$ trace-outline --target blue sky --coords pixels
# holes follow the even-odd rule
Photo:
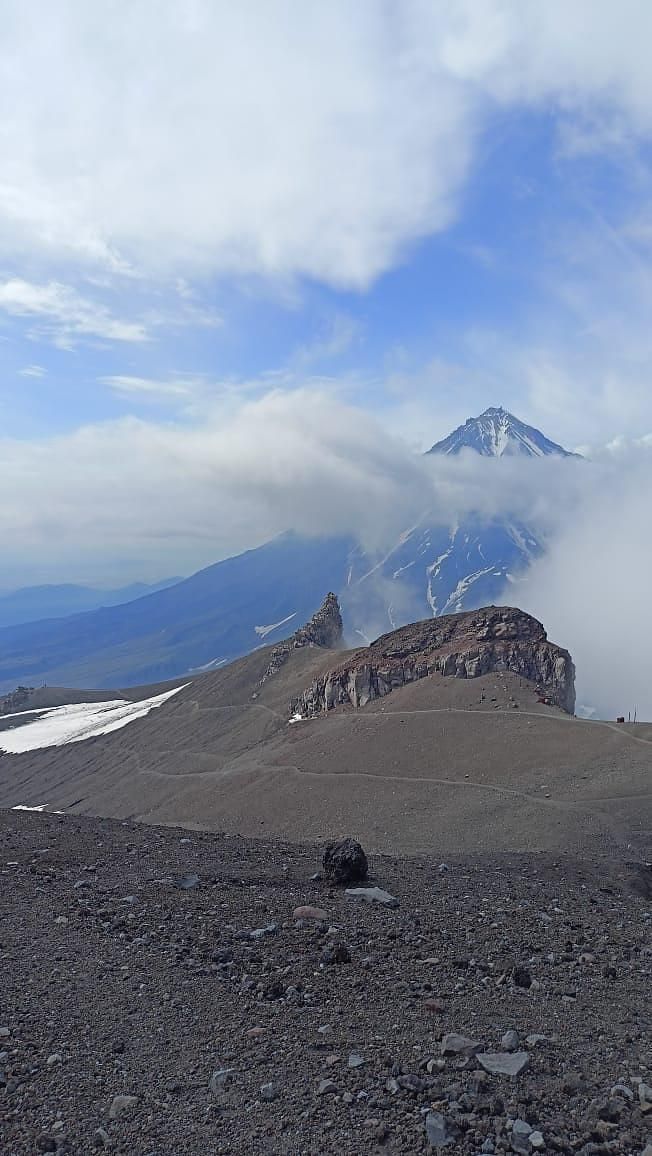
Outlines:
[[[20,497],[0,528],[8,545],[5,578],[17,582],[55,578],[146,578],[186,570],[261,540],[287,523],[304,525],[290,500],[270,513],[264,461],[274,461],[281,436],[287,487],[312,489],[316,455],[324,451],[323,469],[356,450],[337,441],[343,427],[356,431],[379,468],[389,438],[396,458],[426,447],[471,414],[501,403],[568,446],[596,449],[616,439],[639,439],[652,432],[650,305],[652,84],[646,53],[652,11],[638,0],[480,2],[301,5],[291,0],[233,6],[196,0],[152,7],[143,0],[114,7],[65,0],[55,14],[46,3],[0,0],[5,35],[0,50],[0,127],[5,159],[0,191],[0,465],[6,491],[20,481]]]

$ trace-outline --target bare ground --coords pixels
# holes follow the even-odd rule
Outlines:
[[[535,687],[514,675],[490,675],[467,681],[433,675],[356,711],[342,707],[323,718],[287,725],[291,698],[333,660],[330,652],[306,649],[293,652],[286,666],[261,687],[257,684],[269,658],[268,647],[222,671],[199,677],[157,711],[113,734],[60,748],[0,757],[0,805],[48,805],[55,809],[253,835],[262,834],[293,840],[322,838],[349,830],[373,850],[400,853],[452,853],[573,849],[580,854],[649,857],[652,853],[652,741],[649,725],[623,726],[579,720],[538,702]]]
[[[340,891],[310,877],[319,865],[319,848],[88,818],[0,812],[0,951],[3,977],[0,1006],[0,1151],[12,1156],[48,1151],[83,1154],[105,1149],[123,1156],[238,1156],[243,1152],[324,1156],[427,1151],[426,1113],[440,1113],[454,1152],[559,1152],[584,1156],[639,1155],[652,1137],[650,1022],[652,876],[647,869],[626,863],[546,854],[476,855],[404,859],[372,857],[374,880],[401,901],[396,909],[353,903]],[[451,1031],[472,1038],[472,1051],[500,1051],[507,1030],[515,1031],[529,1064],[518,1077],[485,1075],[475,1055],[443,1054],[442,1039]],[[324,909],[324,922],[293,919],[294,907],[308,902]],[[350,960],[328,963],[331,944],[345,944]]]

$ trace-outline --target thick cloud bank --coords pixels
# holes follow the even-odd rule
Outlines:
[[[570,648],[577,663],[579,700],[610,716],[638,708],[639,716],[652,717],[649,663],[650,496],[652,492],[652,443],[622,444],[589,461],[570,459],[484,459],[472,453],[455,458],[418,455],[363,411],[317,391],[273,392],[230,415],[208,413],[202,423],[186,429],[129,419],[80,429],[71,435],[38,442],[0,441],[1,482],[13,499],[0,504],[0,534],[3,545],[3,574],[7,584],[77,578],[103,582],[186,572],[255,545],[286,529],[314,535],[352,535],[378,559],[421,517],[448,527],[472,514],[490,517],[507,513],[534,528],[547,543],[548,553],[523,582],[509,587],[504,596],[540,617],[554,640]],[[397,616],[410,618],[409,607],[399,606],[392,591]]]
[[[50,581],[62,574],[103,580],[115,566],[121,579],[187,571],[259,543],[286,529],[314,535],[351,534],[370,551],[382,553],[425,514],[444,525],[461,520],[470,510],[490,516],[508,509],[516,517],[532,519],[547,532],[555,527],[565,500],[581,486],[583,463],[538,461],[527,462],[482,460],[473,454],[457,459],[418,456],[365,412],[314,390],[273,393],[241,407],[235,414],[214,413],[190,427],[155,424],[131,418],[82,428],[71,434],[39,441],[0,440],[0,480],[13,499],[0,505],[4,573],[28,573]]]
[[[587,465],[585,485],[575,493],[564,518],[550,540],[547,555],[530,571],[518,594],[519,603],[543,621],[551,638],[570,649],[576,661],[578,702],[595,709],[602,718],[638,712],[638,719],[652,719],[652,679],[650,673],[652,633],[650,626],[650,575],[652,571],[651,508],[652,496],[652,444],[622,445]]]
[[[500,108],[550,108],[566,126],[566,147],[585,149],[649,134],[652,124],[652,77],[649,67],[652,7],[637,0],[451,0],[443,5],[416,0],[303,3],[299,0],[159,0],[31,1],[0,0],[0,135],[2,139],[2,179],[0,183],[0,246],[5,254],[28,254],[121,273],[136,269],[307,275],[338,285],[362,287],[397,262],[407,243],[446,227],[454,216],[482,124]]]

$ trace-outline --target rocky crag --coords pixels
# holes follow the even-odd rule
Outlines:
[[[333,592],[329,592],[319,609],[305,625],[301,627],[288,639],[282,641],[272,651],[269,663],[259,683],[261,685],[284,665],[293,649],[312,646],[334,649],[341,647],[343,638],[343,625],[338,598]]]
[[[292,704],[292,713],[310,717],[326,712],[339,705],[363,706],[371,700],[390,694],[394,689],[433,674],[467,679],[497,671],[510,671],[531,681],[545,700],[573,715],[575,705],[574,666],[569,652],[548,641],[543,624],[517,608],[492,606],[473,611],[442,617],[409,625],[381,637],[368,647],[348,653],[343,661],[318,679]]]

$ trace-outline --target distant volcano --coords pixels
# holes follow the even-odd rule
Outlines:
[[[457,454],[466,449],[471,449],[484,456],[498,457],[519,455],[533,457],[553,456],[568,457],[578,457],[546,437],[538,430],[524,423],[501,407],[490,407],[477,417],[469,419],[445,438],[432,446],[428,453]]]

